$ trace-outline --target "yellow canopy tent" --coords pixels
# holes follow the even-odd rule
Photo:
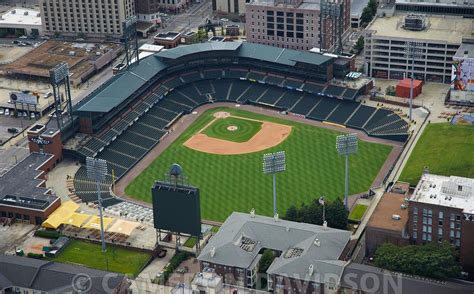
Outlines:
[[[100,230],[100,217],[98,216],[94,216],[81,227],[83,228]],[[113,223],[115,219],[107,217],[103,217],[103,221],[104,229],[105,230]]]
[[[79,210],[79,205],[72,201],[68,201],[63,203],[62,203],[60,207],[59,207],[52,213],[50,215],[47,220],[45,220],[42,224],[43,227],[51,229],[57,229],[60,225],[65,223],[75,212],[78,208]]]
[[[74,213],[63,223],[65,224],[74,226],[80,228],[87,220],[91,218],[91,215],[88,214]]]
[[[130,236],[134,229],[135,229],[140,225],[136,222],[118,219],[110,228],[106,230],[107,232],[112,233],[117,233],[125,235]]]

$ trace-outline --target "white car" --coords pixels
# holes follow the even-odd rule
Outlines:
[[[29,38],[25,35],[23,35],[18,38],[20,39],[25,39]]]
[[[10,114],[10,110],[9,109],[5,109],[5,113],[4,111],[5,116],[11,115]]]
[[[0,108],[0,115],[3,115],[4,113],[4,109],[2,108]]]
[[[36,117],[34,112],[31,112],[30,117],[31,119],[35,119]]]
[[[52,92],[48,92],[46,93],[45,93],[43,97],[45,98],[45,99],[50,97],[51,95],[52,97]]]
[[[229,19],[225,18],[221,18],[220,21],[223,22],[229,22]]]

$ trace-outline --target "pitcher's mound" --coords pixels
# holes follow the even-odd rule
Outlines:
[[[236,126],[228,126],[227,129],[229,131],[234,131],[238,130],[238,127]]]

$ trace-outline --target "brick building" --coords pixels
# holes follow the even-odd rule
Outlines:
[[[398,246],[409,245],[409,238],[406,226],[408,221],[408,211],[405,199],[406,194],[402,193],[394,193],[393,191],[384,193],[380,201],[374,211],[367,225],[365,234],[366,246],[366,256],[373,256],[377,248],[384,243],[391,243]]]
[[[198,257],[202,272],[210,269],[224,278],[224,283],[253,288],[258,282],[258,268],[260,259],[264,251],[268,249],[273,251],[275,258],[269,267],[265,275],[268,280],[268,291],[279,293],[326,293],[336,291],[339,279],[346,262],[341,260],[341,256],[349,241],[351,233],[347,231],[339,230],[317,225],[279,220],[274,218],[234,212],[227,219],[218,232],[209,242]]]
[[[460,262],[464,269],[472,275],[474,275],[474,179],[453,176],[449,177],[431,174],[424,174],[421,178],[413,194],[409,199],[409,217],[408,230],[412,244],[423,244],[429,242],[435,242],[448,241],[460,250]]]

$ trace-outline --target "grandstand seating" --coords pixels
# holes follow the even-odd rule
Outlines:
[[[401,117],[389,110],[375,108],[351,101],[357,94],[357,90],[331,85],[325,85],[299,76],[299,80],[294,78],[286,78],[284,74],[273,74],[261,71],[250,71],[244,68],[234,68],[226,69],[219,68],[199,70],[168,77],[163,81],[157,82],[147,94],[137,98],[132,106],[124,110],[110,123],[83,145],[77,152],[81,155],[105,159],[108,163],[108,182],[102,184],[104,197],[111,205],[119,201],[108,192],[108,186],[111,182],[112,169],[117,178],[121,177],[155,146],[166,133],[167,126],[182,113],[190,112],[199,105],[214,101],[224,101],[244,103],[251,102],[277,107],[315,120],[332,122],[366,131],[370,135],[405,140],[408,132],[408,124]],[[74,177],[74,186],[79,197],[84,201],[96,201],[95,183],[88,180],[82,167]],[[327,95],[337,96],[344,99],[331,98],[318,94],[323,92]],[[249,81],[244,78],[258,81]]]
[[[315,109],[308,114],[308,117],[311,118],[318,120],[325,120],[332,111],[338,106],[341,101],[334,99],[327,98],[323,97],[321,102],[317,105]]]

